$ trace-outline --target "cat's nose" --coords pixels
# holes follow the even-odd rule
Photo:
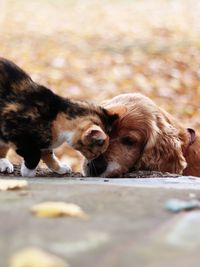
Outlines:
[[[101,155],[97,158],[88,162],[87,165],[87,174],[90,176],[98,176],[100,175],[106,170],[108,163],[104,155],[103,154]]]

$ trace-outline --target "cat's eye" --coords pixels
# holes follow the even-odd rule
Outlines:
[[[124,145],[128,146],[132,146],[132,145],[136,144],[136,140],[131,138],[132,137],[125,136],[127,137],[122,137],[121,139],[121,143]]]
[[[101,146],[104,144],[105,140],[101,139],[97,140],[95,140],[94,145]]]

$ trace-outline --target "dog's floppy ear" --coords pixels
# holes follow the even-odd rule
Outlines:
[[[142,160],[145,167],[146,165],[149,169],[156,170],[163,172],[168,172],[182,174],[183,170],[186,168],[187,164],[186,160],[183,155],[182,148],[182,142],[179,137],[179,133],[178,129],[174,127],[172,123],[173,123],[168,115],[163,116],[163,114],[159,113],[156,119],[158,123],[156,121],[152,121],[151,128],[150,126],[151,132],[149,136],[147,144],[145,148],[145,152],[143,155]]]
[[[108,112],[110,115],[114,115],[115,114],[119,116],[120,117],[124,115],[127,111],[127,107],[124,105],[120,105],[117,104],[113,105],[109,105],[104,107]]]

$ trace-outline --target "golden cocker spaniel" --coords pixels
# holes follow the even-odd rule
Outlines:
[[[85,160],[83,167],[84,173],[89,176],[114,177],[119,177],[133,169],[138,170],[150,170],[175,173],[185,175],[200,176],[200,137],[196,135],[194,130],[183,127],[180,122],[164,110],[156,105],[150,98],[138,93],[122,94],[104,102],[103,106],[112,112],[118,114],[119,118],[114,125],[110,134],[110,143],[106,152],[95,159],[91,161]]]

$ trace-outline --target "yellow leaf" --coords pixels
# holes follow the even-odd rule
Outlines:
[[[84,219],[88,217],[87,216],[79,206],[71,203],[59,202],[44,202],[33,206],[31,209],[32,213],[40,217],[57,217],[62,216],[79,217]]]
[[[0,179],[0,190],[4,191],[11,190],[16,190],[24,188],[28,186],[28,184],[26,180],[8,180]]]
[[[8,267],[69,267],[69,265],[63,260],[56,256],[39,249],[35,248],[26,248],[21,250],[12,256],[10,260],[10,266]]]

